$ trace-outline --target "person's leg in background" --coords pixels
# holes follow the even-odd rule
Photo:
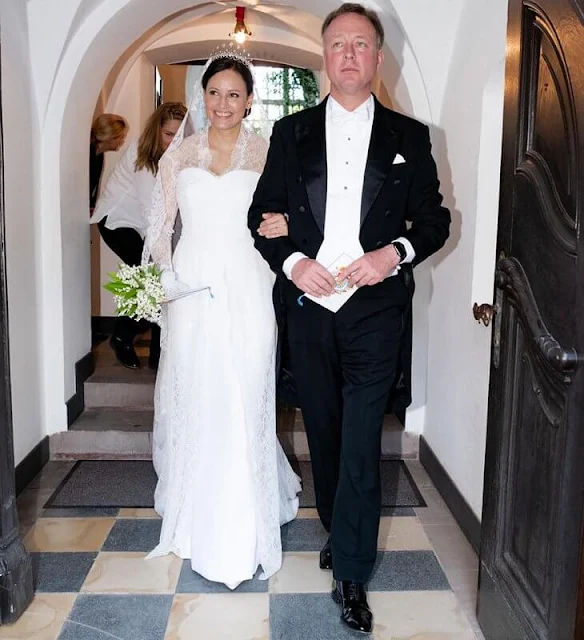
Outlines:
[[[110,344],[119,362],[127,368],[136,369],[140,368],[140,362],[133,345],[136,335],[146,330],[150,324],[145,321],[136,321],[124,316],[116,317],[113,333],[110,340]],[[113,230],[106,228],[107,217],[98,223],[98,228],[105,243],[123,262],[131,266],[135,266],[141,263],[143,240],[138,232],[130,228],[120,228]]]
[[[158,324],[153,323],[150,325],[151,329],[151,338],[150,343],[148,364],[151,369],[157,369],[159,361],[160,355],[160,328]]]

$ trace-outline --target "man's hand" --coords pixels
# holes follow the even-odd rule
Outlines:
[[[400,261],[400,257],[393,245],[389,245],[385,247],[366,253],[346,267],[343,275],[347,275],[351,285],[359,287],[366,286],[371,286],[381,282],[393,271]]]
[[[291,278],[294,284],[304,292],[318,298],[329,295],[333,292],[335,284],[335,280],[328,270],[315,260],[308,258],[301,258],[294,266],[291,273]]]

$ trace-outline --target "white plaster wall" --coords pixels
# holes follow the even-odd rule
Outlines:
[[[419,68],[428,101],[429,117],[416,110],[415,117],[425,120],[429,124],[435,120],[440,108],[450,67],[450,60],[461,15],[465,4],[471,0],[441,0],[427,3],[423,0],[392,0],[396,14],[391,23],[398,22],[399,30],[407,35],[410,47],[403,62],[411,66],[416,64]],[[394,29],[385,34],[388,44],[393,50],[392,43],[396,30]]]
[[[472,315],[472,303],[492,302],[502,125],[507,8],[506,0],[476,3],[469,0],[465,5],[456,36],[435,137],[437,155],[440,162],[446,202],[453,212],[452,235],[447,245],[446,255],[433,269],[433,289],[430,308],[426,417],[424,431],[425,438],[477,516],[481,517],[491,330],[477,324]]]
[[[37,165],[34,145],[39,138],[37,113],[34,108],[27,37],[26,6],[17,2],[0,4],[0,21],[2,25],[2,96],[4,163],[5,217],[11,381],[15,464],[19,463],[31,449],[39,443],[44,435],[42,415],[40,372],[42,353],[39,342],[38,327],[40,319],[38,293],[38,245],[37,204],[38,190]]]
[[[417,0],[394,0],[392,6],[381,2],[380,13],[384,22],[386,45],[385,64],[381,74],[397,110],[414,117],[429,125],[440,179],[448,170],[448,158],[437,154],[437,140],[441,135],[436,123],[442,102],[449,68],[449,61],[464,0],[445,0],[430,4]],[[412,403],[407,412],[406,429],[413,434],[422,434],[426,423],[429,335],[429,309],[432,302],[432,263],[427,261],[415,270],[416,290],[413,306],[412,399]]]
[[[38,116],[42,122],[61,54],[68,39],[70,30],[77,11],[83,0],[59,0],[59,9],[57,13],[45,0],[29,0],[21,4],[25,7],[29,33],[43,36],[31,38],[29,42],[29,48],[33,77],[33,93],[38,109]]]

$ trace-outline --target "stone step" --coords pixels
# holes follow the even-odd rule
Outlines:
[[[123,409],[152,409],[156,372],[147,367],[147,358],[140,347],[137,350],[142,366],[137,370],[126,369],[116,361],[111,349],[102,347],[97,350],[95,372],[84,382],[84,399],[86,409],[92,409],[110,407],[115,407]]]
[[[70,427],[70,431],[93,431],[101,433],[111,431],[116,431],[133,433],[142,432],[151,432],[153,427],[153,409],[141,409],[97,408],[86,409]]]
[[[151,458],[154,384],[156,373],[147,367],[148,343],[142,340],[135,345],[143,367],[138,370],[128,370],[117,362],[111,349],[106,342],[95,349],[96,361],[95,373],[86,380],[84,388],[86,410],[66,432],[51,435],[51,456],[55,458],[138,459]],[[309,459],[309,451],[301,412],[294,407],[279,405],[277,417],[277,431],[285,452],[301,459]],[[418,454],[418,435],[406,432],[395,416],[385,416],[382,437],[382,455],[387,458],[416,458]]]
[[[145,408],[100,407],[87,409],[67,431],[52,435],[50,439],[51,457],[57,459],[91,458],[96,459],[147,459],[151,458],[153,410]],[[277,423],[277,432],[285,452],[300,459],[309,459],[309,451],[301,412],[293,407],[283,405],[278,408]],[[382,437],[382,454],[384,458],[416,458],[418,454],[418,435],[406,432],[394,416],[385,416]]]
[[[106,432],[94,430],[70,430],[65,432],[61,432],[50,436],[50,459],[97,459],[101,460],[118,459],[152,459],[152,431],[138,431],[134,432],[110,430]]]
[[[89,409],[116,407],[122,409],[128,408],[133,409],[153,409],[154,381],[141,383],[131,382],[103,382],[95,381],[90,378],[85,384],[85,407]]]

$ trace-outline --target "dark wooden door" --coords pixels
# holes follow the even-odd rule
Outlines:
[[[495,278],[496,312],[493,337],[478,605],[478,619],[488,640],[571,639],[576,635],[584,490],[584,247],[581,230],[584,195],[584,0],[510,0],[497,264]]]
[[[20,538],[16,506],[11,399],[8,317],[8,300],[6,276],[4,182],[3,129],[1,78],[0,79],[0,626],[15,622],[33,599],[33,580],[31,559]]]

